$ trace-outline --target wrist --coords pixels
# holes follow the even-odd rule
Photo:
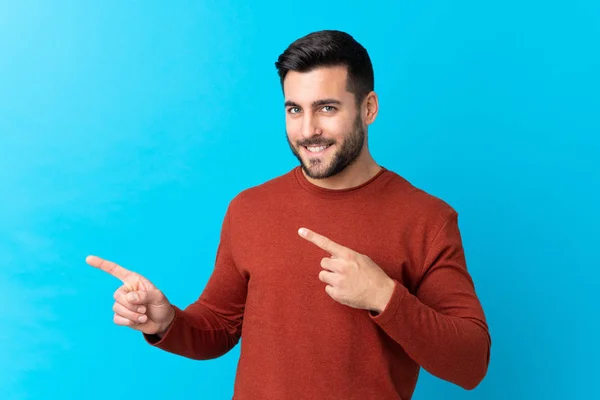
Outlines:
[[[382,288],[378,293],[379,295],[375,304],[375,307],[371,310],[378,314],[382,313],[385,309],[389,303],[394,291],[395,287],[395,281],[388,277],[388,278]]]
[[[156,334],[158,337],[162,339],[164,337],[171,326],[174,320],[175,316],[175,311],[171,304],[170,306],[169,304],[169,312],[167,321],[159,330]]]

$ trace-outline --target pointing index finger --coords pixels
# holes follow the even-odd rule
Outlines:
[[[94,267],[102,270],[106,272],[119,279],[125,283],[126,278],[134,273],[113,262],[106,260],[96,256],[88,256],[85,261],[90,265]]]
[[[298,232],[300,236],[311,242],[320,248],[326,251],[332,255],[339,257],[343,257],[349,250],[349,249],[339,244],[324,236],[310,230],[306,228],[300,228]]]

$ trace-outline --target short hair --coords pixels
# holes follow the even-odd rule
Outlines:
[[[275,65],[278,71],[282,88],[288,71],[307,72],[319,67],[336,66],[346,66],[348,71],[347,90],[355,95],[357,107],[374,88],[374,74],[372,64],[367,50],[348,33],[336,30],[324,30],[311,33],[294,41],[279,57]]]

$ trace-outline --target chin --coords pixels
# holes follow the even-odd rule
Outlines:
[[[305,172],[310,178],[319,180],[320,179],[324,179],[328,178],[332,176],[329,171],[330,170],[329,165],[325,166],[325,167],[321,164],[311,167],[309,163],[303,162],[302,166]]]

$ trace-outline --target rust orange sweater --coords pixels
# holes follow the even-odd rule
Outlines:
[[[221,356],[240,343],[240,355],[234,390],[235,400],[336,399],[411,399],[421,367],[438,377],[471,390],[485,377],[489,361],[491,341],[484,314],[467,269],[455,210],[441,200],[415,187],[396,173],[384,168],[374,177],[360,186],[344,190],[330,190],[317,187],[305,179],[300,166],[283,175],[242,192],[231,201],[224,219],[214,270],[198,300],[184,309],[176,307],[176,318],[163,338],[145,336],[149,343],[169,352],[195,359],[209,359]],[[325,284],[319,280],[320,260],[330,255],[298,236],[297,231],[302,225],[338,243],[368,256],[395,281],[395,290],[382,314],[348,307],[335,301],[324,291]]]

